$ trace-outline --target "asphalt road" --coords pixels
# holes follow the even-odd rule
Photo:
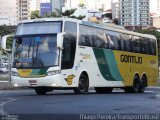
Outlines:
[[[82,116],[87,114],[91,115],[98,114],[154,114],[156,118],[160,118],[160,116],[156,115],[160,113],[160,99],[157,99],[155,96],[160,93],[160,89],[147,89],[145,93],[141,94],[132,94],[128,93],[128,94],[124,93],[123,90],[114,90],[113,93],[109,94],[96,94],[94,90],[90,90],[89,93],[78,95],[73,93],[73,91],[71,90],[63,91],[65,90],[59,91],[55,91],[51,92],[46,95],[42,96],[37,96],[34,90],[28,89],[29,90],[24,90],[0,91],[0,113],[3,115],[14,115],[8,117],[18,118],[20,120],[22,114],[25,118],[29,117],[29,116],[33,118],[34,114],[39,120],[40,118],[44,119],[48,116],[51,116],[47,119],[55,118],[53,119],[59,119],[59,118],[63,119],[69,117],[69,119],[83,119],[87,116]]]

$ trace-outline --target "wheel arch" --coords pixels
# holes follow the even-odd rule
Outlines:
[[[139,73],[137,72],[136,72],[133,77],[134,78],[136,76],[140,79]],[[133,78],[133,80],[134,80],[134,79]]]
[[[79,78],[82,74],[86,76],[87,78],[88,88],[89,86],[89,76],[86,70],[85,70],[81,71],[81,72],[79,76]]]

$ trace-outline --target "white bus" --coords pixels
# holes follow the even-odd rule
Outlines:
[[[103,93],[112,92],[113,88],[122,88],[126,92],[137,92],[142,93],[148,85],[155,85],[158,74],[158,58],[156,38],[154,36],[141,34],[125,30],[120,27],[103,25],[83,21],[69,18],[49,18],[45,19],[40,19],[23,21],[18,26],[14,38],[12,53],[11,82],[14,87],[27,87],[34,88],[38,95],[43,95],[50,91],[57,89],[73,89],[75,93],[83,93],[87,92],[89,87],[94,87],[97,93]]]

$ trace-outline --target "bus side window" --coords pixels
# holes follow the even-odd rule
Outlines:
[[[152,55],[156,55],[156,41],[155,40],[151,40],[151,53]]]
[[[105,34],[101,35],[101,37],[103,41],[103,42],[101,46],[103,48],[108,49],[109,47],[108,39],[107,38]]]
[[[102,48],[104,43],[105,43],[105,41],[103,37],[104,32],[103,31],[102,29],[94,28],[94,36],[93,34],[94,38],[94,45],[93,43],[94,47],[101,48]]]
[[[85,40],[84,45],[85,46],[90,46],[90,42],[89,35],[87,33],[84,37],[84,42]]]
[[[153,43],[154,55],[158,54],[156,52],[156,46],[157,48],[156,42],[157,41],[153,40]]]
[[[63,48],[64,48],[62,52],[62,65],[61,63],[62,69],[71,69],[73,67],[75,55],[76,45],[76,41],[72,40],[75,39],[73,36],[65,35],[64,36]]]
[[[106,34],[106,36],[108,40],[109,45],[109,49],[114,49],[114,43],[111,38],[110,35]]]
[[[85,46],[85,35],[81,35],[80,38],[79,44],[83,46]]]
[[[121,50],[123,51],[127,50],[126,49],[125,41],[123,37],[120,38],[121,46]]]
[[[140,38],[136,36],[134,36],[133,39],[133,52],[140,53]]]
[[[76,47],[77,33],[77,24],[73,22],[67,22],[69,21],[65,22],[65,26],[64,31],[65,33],[63,42],[63,46],[64,48],[62,52],[62,61],[61,65],[62,69],[71,69],[73,67],[75,56]]]
[[[111,38],[114,44],[114,48],[113,49],[115,50],[119,50],[119,46],[118,39],[119,41],[118,36],[112,35],[110,35]]]
[[[155,41],[151,39],[147,39],[147,43],[148,47],[147,45],[148,49],[148,52],[146,52],[150,55],[156,55],[156,41]]]
[[[132,43],[131,40],[132,40],[131,36],[126,34],[122,34],[122,37],[124,42],[122,44],[122,42],[120,43],[124,46],[122,47],[124,51],[131,52],[132,50],[132,46],[131,48]]]
[[[147,52],[147,42],[146,38],[141,38],[140,43],[140,51],[142,54],[146,54]]]
[[[88,47],[92,46],[92,41],[93,43],[92,37],[92,33],[93,33],[91,28],[87,26],[80,25],[80,29],[78,30],[80,30],[79,41],[79,45],[86,46],[90,46]]]

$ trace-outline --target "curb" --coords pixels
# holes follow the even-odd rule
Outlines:
[[[13,88],[13,87],[9,81],[7,81],[3,80],[5,81],[0,81],[0,90],[12,90]]]

